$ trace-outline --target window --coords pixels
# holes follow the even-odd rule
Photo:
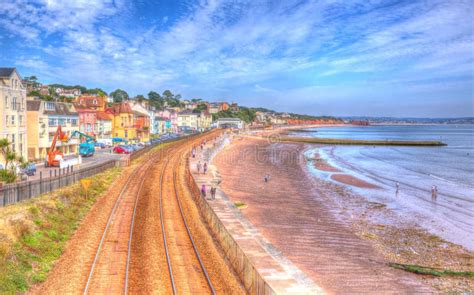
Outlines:
[[[7,95],[5,98],[5,106],[8,110],[9,106],[9,98]]]
[[[15,150],[15,134],[11,134],[12,149],[14,152]]]
[[[93,101],[94,106],[95,105],[97,105],[97,100],[95,98]]]
[[[11,125],[15,125],[15,115],[12,115],[10,116],[11,120]]]
[[[14,97],[12,99],[12,110],[17,110],[17,99],[18,98]]]
[[[53,118],[49,118],[48,122],[49,126],[57,126],[57,119]]]
[[[20,126],[23,125],[23,116],[21,115],[19,115],[19,117],[18,121]],[[21,142],[21,139],[20,140]]]
[[[71,119],[71,125],[73,126],[77,126],[77,119]]]
[[[45,107],[46,110],[55,110],[55,106],[54,102],[46,102]]]
[[[5,117],[5,123],[8,127],[9,123],[9,117],[7,114]]]
[[[66,122],[67,121],[63,118],[59,118],[61,119],[58,119],[59,123],[59,125],[64,126],[65,126]]]

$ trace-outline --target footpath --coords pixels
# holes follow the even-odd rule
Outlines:
[[[200,190],[204,184],[206,189],[206,198],[199,199],[205,217],[210,225],[211,229],[221,244],[227,256],[242,280],[246,288],[253,294],[321,294],[325,292],[318,286],[269,242],[262,235],[243,215],[240,211],[219,187],[219,184],[222,180],[217,169],[212,163],[212,158],[232,140],[232,135],[225,134],[211,142],[207,142],[203,147],[196,147],[196,158],[190,158],[190,169],[192,177]],[[198,162],[202,168],[206,162],[209,170],[204,174],[202,170],[197,173]],[[210,187],[217,187],[215,199],[211,199]]]

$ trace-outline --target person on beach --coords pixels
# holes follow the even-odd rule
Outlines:
[[[434,198],[435,196],[434,200],[436,201],[438,196],[438,189],[436,185],[434,187]]]
[[[267,175],[265,175],[264,178],[264,182],[267,183],[268,181],[269,180]]]
[[[192,158],[195,158],[196,154],[196,150],[195,147],[193,147],[192,152]]]
[[[208,167],[206,161],[203,166],[203,174],[206,174],[207,172]]]
[[[206,187],[204,183],[201,188],[201,193],[204,198],[206,197]]]
[[[400,194],[399,193],[400,185],[397,181],[396,186],[396,195]]]
[[[201,162],[199,161],[196,166],[197,170],[197,173],[200,174],[201,170]]]
[[[432,201],[436,201],[437,197],[437,187],[433,185],[431,188],[432,200]]]

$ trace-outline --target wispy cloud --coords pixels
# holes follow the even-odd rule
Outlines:
[[[447,2],[439,0],[398,2],[392,1],[339,0],[323,1],[257,1],[241,0],[235,1],[213,0],[177,5],[174,14],[157,16],[158,22],[146,23],[145,13],[124,0],[78,0],[74,1],[18,0],[0,5],[0,33],[10,41],[19,39],[27,42],[16,41],[23,50],[16,64],[32,72],[38,71],[46,77],[56,78],[59,71],[63,82],[82,83],[103,87],[109,90],[118,87],[127,89],[134,93],[144,93],[151,89],[172,88],[187,85],[183,91],[190,96],[221,94],[226,92],[257,97],[257,93],[278,96],[281,82],[295,94],[293,102],[302,104],[334,95],[350,100],[358,97],[362,99],[373,94],[367,88],[368,79],[383,96],[382,86],[393,85],[390,81],[405,80],[405,97],[417,95],[422,87],[441,80],[456,80],[456,86],[465,91],[461,94],[468,103],[468,82],[472,85],[474,61],[472,9],[471,1],[458,0]],[[347,91],[340,90],[341,84],[350,85]],[[24,58],[29,52],[34,58]],[[157,6],[157,12],[165,7]]]

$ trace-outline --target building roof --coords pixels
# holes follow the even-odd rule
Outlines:
[[[27,111],[39,111],[41,105],[41,101],[39,100],[28,100],[26,101],[27,105]]]
[[[48,115],[56,115],[73,116],[77,116],[78,114],[74,107],[71,103],[57,102],[51,102],[52,103],[54,103],[55,109],[56,110],[50,110],[44,109],[44,113]],[[50,103],[50,102],[44,102],[45,103]]]
[[[97,112],[97,119],[100,120],[111,120],[113,119],[113,115],[107,112]]]
[[[184,110],[180,112],[179,111],[178,115],[199,115],[199,113],[195,113],[191,110]]]
[[[10,77],[12,74],[16,69],[14,68],[4,68],[0,67],[0,77]]]
[[[88,96],[82,95],[84,96],[80,96],[76,97],[76,105],[81,105],[81,107],[96,108],[100,107],[105,105],[105,100],[103,97],[97,96]]]
[[[234,122],[241,122],[242,120],[238,118],[221,118],[217,119],[217,121],[221,121]]]
[[[123,103],[115,103],[107,110],[110,110],[113,114],[128,113],[133,113],[131,106],[126,102],[121,102]]]

